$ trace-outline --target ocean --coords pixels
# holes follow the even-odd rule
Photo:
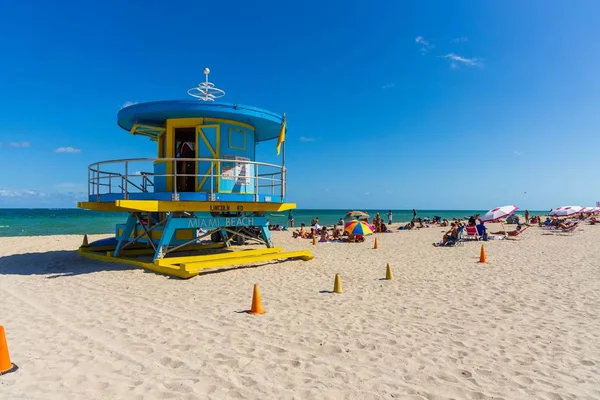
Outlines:
[[[109,213],[76,209],[0,209],[0,237],[19,236],[34,236],[76,234],[100,234],[113,233],[115,224],[125,222],[127,214],[123,213]],[[302,222],[308,226],[313,218],[318,217],[320,225],[333,225],[350,210],[299,209],[293,211],[295,226],[299,226]],[[417,210],[417,217],[431,217],[438,216],[449,219],[467,217],[478,213],[483,214],[489,210]],[[394,223],[410,221],[413,215],[411,210],[392,210]],[[271,224],[278,224],[287,227],[287,212],[272,214],[267,214]],[[373,216],[379,212],[387,224],[386,210],[362,210]],[[547,211],[531,211],[530,215],[545,214]],[[522,214],[524,210],[516,212]]]

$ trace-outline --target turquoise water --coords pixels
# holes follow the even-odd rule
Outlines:
[[[27,236],[73,234],[95,234],[114,233],[114,224],[126,222],[126,213],[108,213],[75,209],[0,209],[0,237],[15,236]],[[313,217],[319,217],[320,224],[333,225],[350,210],[315,210],[294,210],[295,227],[303,223],[309,225]],[[417,216],[421,218],[438,216],[449,219],[466,217],[478,213],[483,214],[488,210],[417,210]],[[392,210],[394,222],[410,221],[412,217],[412,210]],[[283,216],[273,215],[268,215],[271,224],[276,224],[287,226],[287,212],[283,212]],[[386,214],[388,210],[361,210],[367,212],[373,217],[378,211],[387,223]],[[546,212],[534,212],[530,215],[542,214]],[[519,210],[520,214],[525,210]]]

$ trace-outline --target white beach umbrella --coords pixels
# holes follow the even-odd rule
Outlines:
[[[492,209],[479,219],[483,222],[493,222],[503,218],[507,217],[516,211],[518,207],[514,205],[507,205]]]
[[[582,209],[581,213],[593,213],[596,208],[597,207],[584,207],[586,208]]]
[[[566,217],[580,213],[583,209],[582,207],[578,206],[562,206],[553,211],[548,215],[555,216]]]

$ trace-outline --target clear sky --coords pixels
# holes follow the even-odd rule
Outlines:
[[[223,100],[265,108],[288,116],[286,159],[289,170],[288,199],[303,208],[485,209],[512,203],[528,209],[547,209],[567,204],[590,206],[600,199],[598,179],[600,108],[600,1],[553,2],[541,1],[305,1],[301,2],[263,1],[164,2],[160,1],[45,2],[24,0],[3,6],[0,28],[0,207],[74,207],[86,189],[87,165],[100,160],[156,156],[155,144],[142,137],[133,137],[116,125],[116,114],[125,103],[187,98],[186,90],[203,79],[202,68],[211,67],[211,81],[228,93]],[[274,141],[258,146],[268,160],[275,151]]]

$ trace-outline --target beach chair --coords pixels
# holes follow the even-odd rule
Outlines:
[[[449,240],[446,244],[432,243],[436,247],[452,247],[459,246],[464,244],[463,235],[463,229],[464,229],[461,225],[461,227],[457,229],[457,239],[453,240]]]
[[[477,227],[475,226],[466,226],[465,231],[466,229],[466,234],[462,235],[463,240],[467,241],[468,240],[481,240],[481,238],[479,234],[478,235]]]
[[[578,223],[575,223],[566,228],[557,228],[549,230],[549,232],[557,234],[571,234],[577,231],[579,227]]]
[[[445,247],[451,247],[460,246],[464,244],[464,226],[462,226],[457,229],[457,236],[456,240],[450,240],[446,243]]]

